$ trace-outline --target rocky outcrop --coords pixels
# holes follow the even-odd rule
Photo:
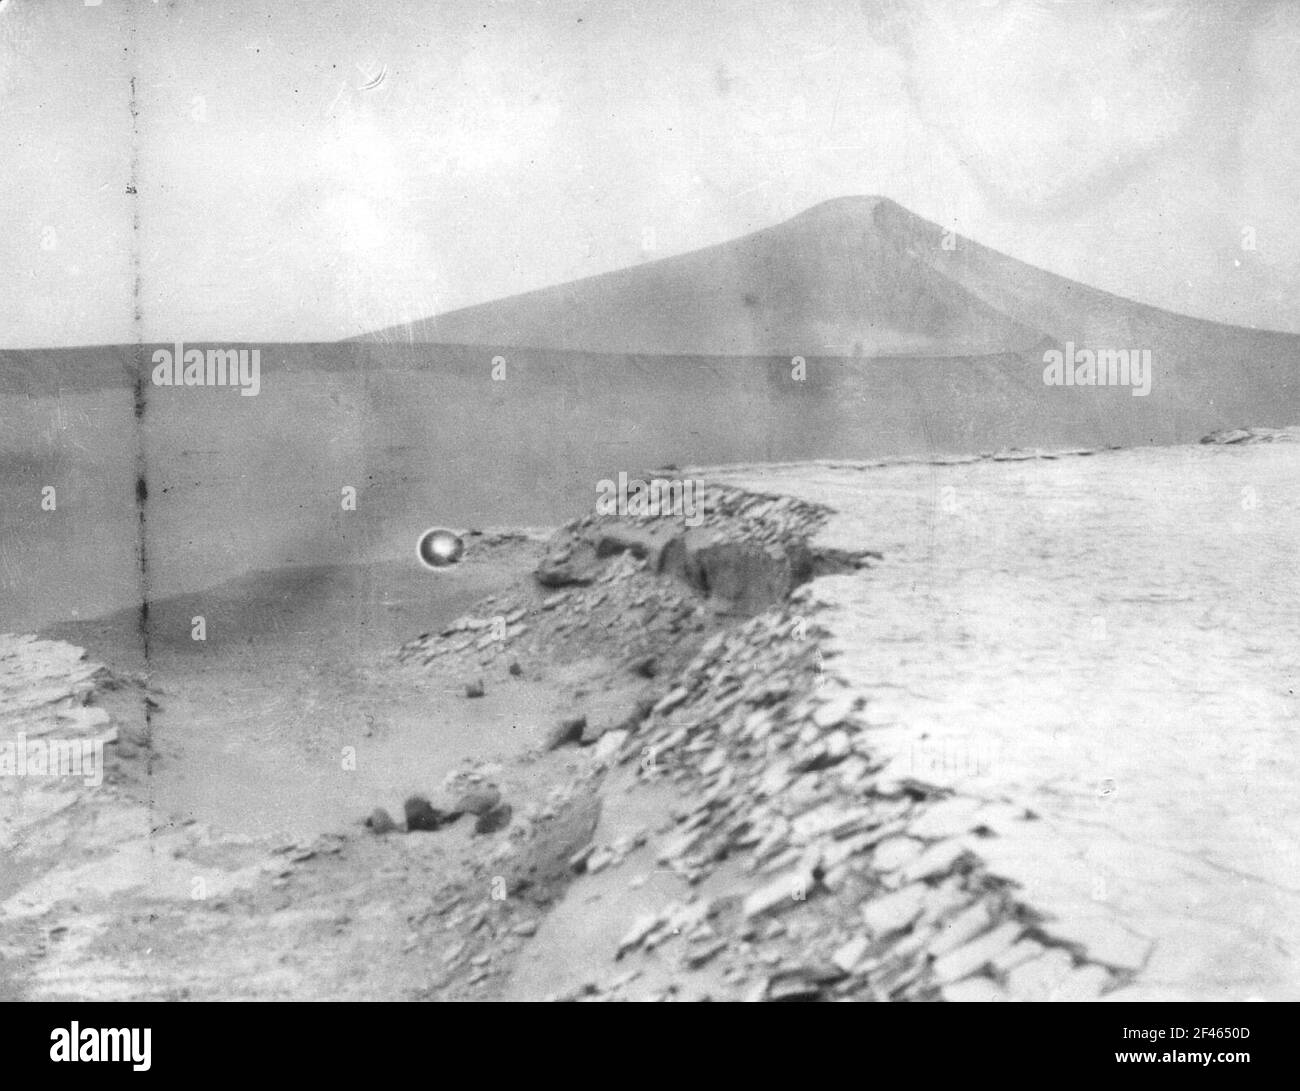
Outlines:
[[[879,556],[868,550],[854,556],[819,554],[807,544],[826,513],[788,498],[770,497],[712,486],[701,499],[702,518],[687,520],[684,516],[588,517],[573,521],[559,532],[535,574],[543,587],[587,586],[597,578],[603,560],[625,554],[643,563],[645,572],[679,579],[703,597],[718,599],[737,612],[749,615],[785,599],[794,588],[821,573],[856,568]]]
[[[670,946],[684,971],[719,961],[725,978],[753,1000],[1093,998],[1125,981],[1133,966],[1125,959],[1111,966],[1052,936],[1049,924],[981,863],[980,846],[1003,822],[1026,819],[1010,808],[879,776],[884,764],[872,750],[869,711],[826,655],[815,597],[796,592],[793,601],[718,635],[706,644],[620,755],[642,782],[672,781],[685,803],[652,840],[656,860],[695,887],[710,890],[631,923],[619,959]],[[738,864],[743,878],[727,880]]]
[[[609,814],[670,787],[680,803],[653,828],[585,842],[571,855],[563,878],[551,872],[545,887],[551,899],[587,898],[580,887],[626,870],[651,868],[676,874],[684,896],[630,916],[606,968],[564,998],[645,998],[635,984],[647,957],[675,968],[672,982],[652,993],[663,998],[710,996],[780,1001],[848,998],[878,1000],[1094,999],[1130,981],[1146,954],[1135,937],[1097,936],[1087,945],[1055,933],[1051,921],[984,862],[986,845],[1034,816],[1004,800],[975,798],[898,773],[873,744],[872,709],[841,660],[842,648],[825,595],[836,579],[871,580],[868,568],[881,554],[838,542],[833,551],[818,537],[828,512],[800,501],[714,486],[704,522],[691,528],[676,520],[584,518],[558,532],[539,571],[538,584],[487,603],[444,633],[408,644],[403,657],[463,672],[489,671],[520,662],[525,672],[595,652],[623,664],[623,678],[639,678],[641,701],[588,737],[595,715],[585,706],[553,729],[554,744],[588,744],[573,798],[601,794]],[[538,835],[567,812],[559,804],[553,813],[517,815],[517,835],[502,842],[491,866],[518,876],[535,853]],[[569,583],[553,594],[550,573],[563,570]]]
[[[1294,442],[1300,438],[1300,428],[1283,429],[1260,427],[1220,429],[1205,436],[1199,442],[1205,445],[1242,445],[1281,442]]]

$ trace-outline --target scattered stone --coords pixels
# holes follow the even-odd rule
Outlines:
[[[1020,941],[996,957],[993,962],[994,969],[1000,974],[1004,975],[1022,964],[1042,955],[1046,948],[1032,939],[1027,938]]]
[[[992,924],[991,913],[987,904],[982,901],[977,901],[966,909],[941,924],[936,930],[929,949],[932,956],[937,957],[964,944],[986,929]]]
[[[956,865],[958,860],[968,852],[966,845],[959,839],[955,838],[935,843],[928,848],[918,857],[901,868],[900,873],[903,882],[908,883],[950,873]]]
[[[827,836],[838,838],[860,830],[871,823],[874,816],[872,810],[867,807],[846,808],[834,801],[796,817],[792,824],[792,836],[797,843],[806,843],[818,837]]]
[[[585,873],[587,866],[587,862],[591,855],[595,852],[596,848],[595,844],[588,844],[568,858],[568,864],[570,869],[578,873]]]
[[[480,679],[471,682],[466,685],[465,694],[467,698],[482,698],[485,694],[484,682]]]
[[[1089,965],[1077,968],[1060,983],[1055,995],[1055,999],[1062,1002],[1086,1002],[1096,1000],[1112,986],[1112,976],[1103,966]]]
[[[604,733],[593,749],[593,762],[602,763],[610,760],[617,754],[628,737],[629,733],[625,730],[615,730]]]
[[[637,948],[656,927],[660,922],[660,913],[651,912],[637,918],[629,930],[620,941],[615,958],[619,959],[626,953]]]
[[[1061,948],[1050,948],[1040,957],[1023,964],[1007,975],[1006,990],[1016,1000],[1043,1002],[1059,999],[1062,984],[1074,969],[1073,959]]]
[[[944,984],[954,983],[981,969],[1007,950],[1016,941],[1023,929],[1018,923],[1008,921],[996,927],[991,931],[945,954],[936,960],[932,968],[935,979]]]
[[[878,939],[906,929],[920,916],[925,904],[925,889],[919,885],[912,885],[903,888],[894,893],[879,897],[862,907],[861,916],[871,935]]]
[[[474,830],[475,835],[488,835],[499,831],[509,825],[513,815],[513,807],[507,803],[500,803],[479,815],[475,823]]]
[[[908,832],[914,836],[929,840],[957,837],[970,831],[979,821],[974,817],[983,805],[979,800],[967,797],[954,797],[939,802],[922,811],[909,825]]]
[[[1295,430],[1281,429],[1265,427],[1251,427],[1249,428],[1228,428],[1219,430],[1202,438],[1199,443],[1226,445],[1268,443],[1282,441],[1294,441],[1297,437]]]
[[[821,729],[828,729],[843,723],[855,709],[860,699],[858,695],[850,691],[845,691],[838,694],[825,703],[816,708],[812,715],[812,722]]]
[[[535,570],[535,578],[542,587],[557,588],[573,586],[586,586],[594,582],[596,575],[596,566],[589,561],[584,563],[565,556],[545,559]]]
[[[915,839],[904,836],[896,836],[884,840],[876,846],[873,855],[873,866],[884,871],[895,871],[921,854],[924,848],[923,844]]]
[[[870,946],[870,942],[866,937],[858,936],[848,941],[835,951],[830,960],[846,973],[851,973],[860,962]]]
[[[615,860],[615,855],[608,847],[601,847],[592,852],[587,856],[585,864],[585,872],[593,876]]]
[[[580,715],[561,720],[551,731],[547,738],[546,745],[546,750],[554,750],[566,745],[575,744],[580,742],[587,723],[585,715]]]
[[[685,701],[690,695],[690,691],[683,687],[677,687],[669,692],[654,705],[652,710],[653,714],[661,716],[673,710]]]
[[[813,879],[809,869],[798,867],[783,874],[765,886],[751,893],[743,902],[742,915],[747,920],[764,914],[782,909],[806,900]]]
[[[993,981],[986,977],[972,977],[943,987],[941,995],[945,1002],[1004,1002],[1008,1000],[1007,994]]]
[[[447,820],[447,816],[432,806],[428,799],[419,795],[414,795],[405,800],[404,807],[407,832],[426,832],[438,830]]]
[[[463,793],[457,800],[452,809],[452,813],[457,815],[466,814],[481,816],[497,807],[501,802],[501,792],[494,786],[490,785],[484,787],[471,789]]]
[[[694,970],[702,967],[727,948],[728,944],[725,939],[707,940],[700,945],[692,945],[688,950],[684,960],[688,969]]]
[[[766,983],[763,998],[770,1002],[803,1002],[822,1000],[826,988],[845,978],[845,973],[837,967],[812,965],[784,969],[771,976]]]
[[[393,831],[398,827],[388,812],[383,807],[376,807],[365,820],[365,824],[375,835],[382,835]]]

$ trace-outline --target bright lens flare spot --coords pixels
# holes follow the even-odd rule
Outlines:
[[[449,530],[442,528],[432,528],[422,533],[417,546],[417,553],[421,562],[427,567],[433,569],[442,569],[455,564],[461,560],[464,552],[464,542],[460,536]]]

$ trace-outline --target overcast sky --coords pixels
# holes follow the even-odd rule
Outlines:
[[[0,0],[0,345],[8,347],[143,340],[328,340],[726,240],[844,194],[884,194],[926,217],[1041,267],[1165,308],[1241,324],[1300,331],[1300,5],[1022,0],[913,4],[852,0],[603,0],[399,0],[302,3]]]

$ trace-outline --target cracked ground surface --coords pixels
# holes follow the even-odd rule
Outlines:
[[[952,791],[958,801],[1011,801],[1039,817],[1007,823],[977,848],[990,871],[1015,883],[1019,897],[1046,917],[1053,933],[1134,976],[1117,998],[1197,999],[1296,998],[1300,974],[1300,749],[1296,743],[1300,657],[1294,589],[1300,568],[1300,509],[1295,488],[1300,446],[1170,448],[1018,462],[975,461],[945,466],[831,467],[722,472],[723,483],[785,493],[835,509],[820,537],[830,545],[871,540],[887,558],[864,577],[829,576],[814,585],[837,669],[864,698],[869,743],[893,775]]]

